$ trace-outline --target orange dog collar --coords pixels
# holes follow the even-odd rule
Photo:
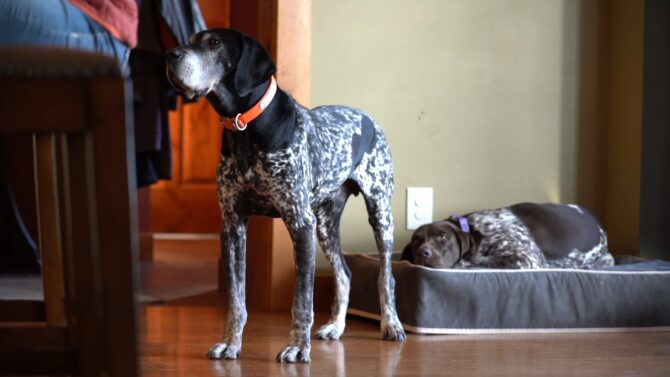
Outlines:
[[[243,131],[247,128],[248,124],[259,116],[271,102],[275,95],[277,90],[277,84],[274,76],[271,76],[268,88],[265,93],[257,103],[244,113],[239,113],[235,116],[230,118],[222,117],[220,118],[220,122],[225,128],[236,131]]]

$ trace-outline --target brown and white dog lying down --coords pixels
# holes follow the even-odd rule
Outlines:
[[[462,216],[456,216],[421,226],[414,233],[411,241],[403,250],[402,259],[420,265],[435,268],[447,268],[473,266],[483,267],[524,269],[535,268],[591,268],[614,265],[614,259],[607,249],[607,236],[597,219],[587,210],[577,205],[524,203],[496,209],[479,211]]]

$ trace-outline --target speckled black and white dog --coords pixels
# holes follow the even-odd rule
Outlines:
[[[382,313],[381,330],[384,339],[401,341],[406,337],[395,312],[394,281],[390,267],[393,239],[391,200],[393,188],[393,168],[389,148],[379,125],[363,111],[341,106],[322,106],[309,111],[276,86],[274,79],[275,66],[265,50],[258,42],[237,31],[225,29],[213,29],[191,36],[189,45],[169,50],[167,57],[167,74],[174,87],[189,97],[205,96],[221,117],[225,127],[220,163],[217,173],[218,194],[222,215],[221,248],[228,293],[227,325],[223,339],[209,350],[209,358],[237,359],[240,355],[243,328],[247,318],[245,303],[245,257],[247,220],[250,215],[281,217],[286,225],[293,241],[296,267],[296,280],[292,314],[293,318],[288,344],[277,356],[279,362],[309,362],[310,333],[313,322],[313,286],[315,263],[315,234],[334,270],[336,292],[330,320],[314,334],[319,339],[338,339],[344,330],[350,285],[350,273],[342,257],[340,242],[340,218],[347,199],[352,194],[363,194],[380,255],[379,294]],[[257,109],[254,120],[243,120],[253,109]]]
[[[607,235],[597,220],[588,210],[576,205],[522,203],[503,208],[474,212],[461,217],[455,216],[448,219],[421,226],[414,233],[411,241],[403,250],[402,258],[416,264],[437,268],[445,268],[471,266],[526,269],[533,268],[589,268],[614,265],[614,260],[607,248]]]

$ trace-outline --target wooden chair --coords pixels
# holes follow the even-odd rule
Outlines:
[[[12,322],[0,323],[0,374],[54,374],[131,377],[137,376],[136,311],[134,296],[136,280],[137,240],[134,152],[130,84],[120,75],[116,60],[88,53],[41,48],[2,48],[0,52],[0,135],[17,132],[33,134],[39,237],[44,287],[43,320],[12,318]],[[15,303],[4,305],[0,300],[0,312],[16,308]]]

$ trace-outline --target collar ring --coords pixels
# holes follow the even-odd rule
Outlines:
[[[238,113],[235,118],[233,124],[236,130],[239,131],[243,131],[247,128],[248,124],[246,124],[242,121],[240,119],[241,114],[239,113]]]

